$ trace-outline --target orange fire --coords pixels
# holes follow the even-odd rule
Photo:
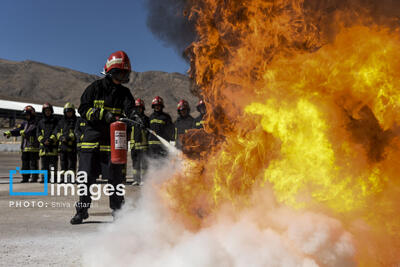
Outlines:
[[[192,46],[192,72],[204,98],[209,112],[204,130],[214,138],[213,145],[200,158],[186,159],[184,170],[163,184],[162,193],[168,206],[187,227],[195,231],[212,224],[221,210],[229,207],[233,217],[239,216],[244,210],[265,207],[264,212],[268,212],[268,205],[260,202],[259,194],[273,194],[275,201],[269,205],[286,205],[299,210],[321,212],[338,219],[353,236],[356,243],[356,262],[363,266],[386,266],[400,262],[400,126],[400,36],[396,30],[369,23],[367,27],[361,23],[337,27],[334,41],[328,41],[327,34],[304,7],[302,0],[284,0],[266,1],[260,0],[234,1],[200,0],[193,3],[191,16],[196,18],[198,39]],[[263,216],[260,212],[258,221],[262,221]]]

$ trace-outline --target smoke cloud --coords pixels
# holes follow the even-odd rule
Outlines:
[[[195,33],[194,22],[189,20],[184,13],[187,12],[187,0],[146,0],[146,5],[148,12],[147,24],[152,33],[165,43],[166,45],[174,48],[178,53],[183,55],[184,50],[194,41],[196,36]]]

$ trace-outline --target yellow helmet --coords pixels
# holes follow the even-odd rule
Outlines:
[[[69,109],[74,109],[75,111],[75,108],[73,104],[69,102],[67,102],[64,106],[64,110]]]
[[[74,115],[76,111],[75,112],[75,108],[73,104],[68,102],[64,105],[64,107],[63,112],[64,110],[64,114],[65,116],[68,111],[72,111]]]

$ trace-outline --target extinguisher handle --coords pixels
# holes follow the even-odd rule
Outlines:
[[[126,118],[121,118],[118,120],[126,123],[130,125],[137,125],[145,129],[146,127],[145,128],[144,124],[141,123],[134,120],[133,120]]]
[[[130,125],[138,125],[149,132],[150,133],[156,136],[158,135],[152,130],[146,127],[142,124],[136,121],[126,118],[121,118],[118,120],[126,123]]]

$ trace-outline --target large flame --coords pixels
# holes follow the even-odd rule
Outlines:
[[[400,261],[400,148],[399,130],[400,118],[400,38],[397,31],[369,23],[367,27],[359,23],[337,27],[334,42],[329,42],[320,26],[304,7],[302,0],[285,0],[265,1],[259,0],[235,1],[200,0],[193,3],[191,16],[196,18],[199,40],[192,45],[192,73],[206,101],[209,112],[205,129],[216,140],[211,148],[198,159],[187,159],[183,173],[177,174],[164,185],[162,191],[170,209],[193,231],[212,224],[222,207],[230,206],[235,214],[264,204],[256,201],[254,195],[271,188],[277,205],[287,205],[295,209],[321,212],[341,220],[345,228],[355,236],[357,252],[357,263],[370,266],[393,264]]]

